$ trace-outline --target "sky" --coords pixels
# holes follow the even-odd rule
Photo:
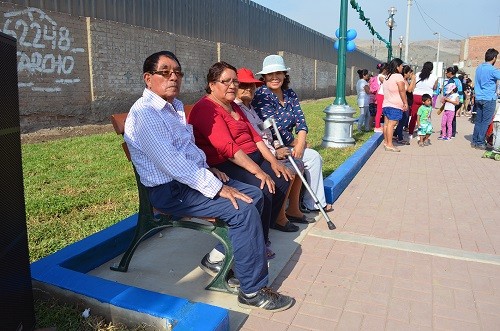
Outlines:
[[[462,40],[470,36],[487,35],[500,35],[500,1],[496,0],[411,0],[409,38],[410,42],[415,41],[437,39],[437,32],[442,39]],[[339,27],[340,17],[340,0],[251,0],[257,3],[317,31],[335,39],[335,30]],[[388,9],[392,6],[396,7],[397,11],[394,17],[396,25],[393,31],[393,42],[401,36],[406,37],[406,27],[408,0],[356,0],[376,31],[384,38],[388,40],[389,29],[385,23],[389,16]],[[350,0],[346,0],[348,7],[348,29],[354,29],[358,34],[357,38],[366,39],[374,38],[350,4]]]

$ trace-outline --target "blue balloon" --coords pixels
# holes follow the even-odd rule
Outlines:
[[[356,46],[354,42],[350,40],[349,40],[346,47],[348,52],[353,52],[356,48]]]
[[[334,49],[338,50],[339,48],[339,40],[336,40],[334,43]]]
[[[335,34],[336,38],[340,38],[340,29],[338,28],[335,32]]]
[[[352,29],[349,29],[347,32],[347,40],[350,41],[355,39],[357,35],[357,34],[356,30]]]

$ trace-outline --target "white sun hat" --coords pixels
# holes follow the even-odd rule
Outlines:
[[[263,75],[275,72],[287,71],[291,70],[285,66],[285,64],[284,60],[281,56],[277,55],[269,55],[264,59],[263,64],[263,69],[259,72],[255,73],[258,74]]]

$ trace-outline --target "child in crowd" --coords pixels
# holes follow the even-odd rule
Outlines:
[[[436,108],[436,105],[437,99],[441,92],[441,88],[439,80],[438,80],[436,88],[433,92],[432,101],[432,108]]]
[[[417,123],[419,140],[418,145],[421,147],[428,144],[428,140],[432,131],[432,125],[430,119],[432,108],[432,97],[428,94],[422,94],[422,104],[419,108],[417,114]]]
[[[441,129],[441,136],[437,139],[444,140],[451,140],[452,136],[452,123],[455,113],[455,106],[460,103],[459,94],[457,93],[458,89],[454,83],[450,83],[446,85],[446,92],[444,100],[445,104],[444,105],[444,109],[442,118]]]

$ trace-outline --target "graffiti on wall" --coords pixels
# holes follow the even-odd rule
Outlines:
[[[30,7],[24,10],[8,12],[4,13],[3,33],[10,35],[17,39],[18,45],[17,57],[18,61],[18,73],[27,73],[27,75],[20,75],[19,79],[27,80],[18,82],[18,88],[28,88],[33,91],[46,92],[60,92],[64,85],[73,84],[80,82],[79,78],[73,73],[75,66],[74,54],[85,52],[83,48],[75,47],[74,40],[69,29],[65,26],[61,26],[44,12],[37,8]],[[44,77],[42,86],[38,86],[36,81],[40,79],[30,79],[37,77]],[[47,86],[47,79],[51,79],[54,77],[51,83]]]

